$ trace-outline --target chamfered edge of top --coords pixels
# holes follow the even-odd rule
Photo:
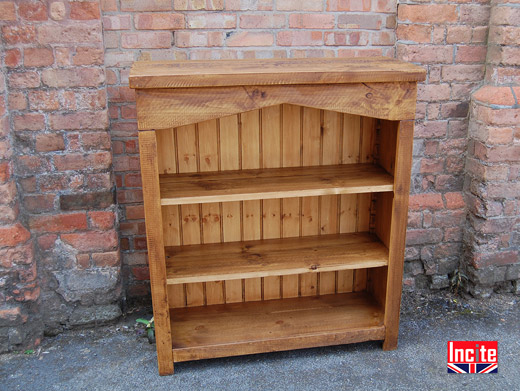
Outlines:
[[[141,89],[165,88],[216,87],[250,85],[318,84],[374,82],[401,82],[405,81],[414,82],[425,80],[426,71],[420,66],[387,57],[357,57],[355,58],[268,59],[238,60],[197,60],[175,61],[140,61],[134,62],[130,71],[129,82],[130,88]]]

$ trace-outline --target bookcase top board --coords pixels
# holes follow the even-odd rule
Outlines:
[[[415,82],[425,80],[425,70],[419,66],[386,57],[372,57],[360,58],[341,58],[281,59],[215,60],[211,61],[201,60],[179,61],[139,61],[134,63],[130,72],[129,83],[131,88],[144,89],[239,86],[250,85],[323,84],[374,82]]]

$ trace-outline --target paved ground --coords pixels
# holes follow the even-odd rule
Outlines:
[[[369,343],[221,359],[176,364],[174,376],[160,378],[157,374],[154,345],[149,345],[146,339],[137,337],[134,324],[137,313],[132,314],[118,324],[91,329],[70,331],[54,338],[47,338],[39,351],[32,355],[14,354],[0,356],[0,390],[44,391],[49,390],[126,390],[340,390],[443,390],[520,390],[520,296],[500,295],[483,304],[475,300],[455,298],[446,293],[426,296],[415,293],[404,296],[400,335],[400,345],[397,351],[383,353],[379,343]],[[446,373],[446,348],[448,340],[499,340],[499,373],[484,375],[459,375]]]

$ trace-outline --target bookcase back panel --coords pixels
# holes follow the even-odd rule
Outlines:
[[[156,131],[158,144],[159,174],[266,168],[363,163],[373,162],[377,157],[376,119],[292,105],[283,104],[181,127]],[[165,246],[304,236],[339,233],[375,231],[373,220],[375,197],[371,194],[346,194],[325,196],[166,206],[162,207]],[[196,306],[213,304],[263,300],[366,290],[367,284],[367,269],[328,272],[176,285],[167,287],[170,307]]]

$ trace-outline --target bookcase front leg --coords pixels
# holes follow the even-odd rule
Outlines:
[[[393,350],[397,348],[398,338],[400,308],[406,233],[412,158],[414,121],[409,119],[408,121],[400,121],[397,135],[396,158],[394,180],[394,194],[390,232],[389,258],[387,288],[384,322],[386,333],[383,345],[383,350]]]
[[[139,139],[140,157],[146,229],[152,298],[159,374],[164,375],[174,374],[169,309],[167,294],[166,271],[160,196],[156,135],[154,131],[139,131]]]

